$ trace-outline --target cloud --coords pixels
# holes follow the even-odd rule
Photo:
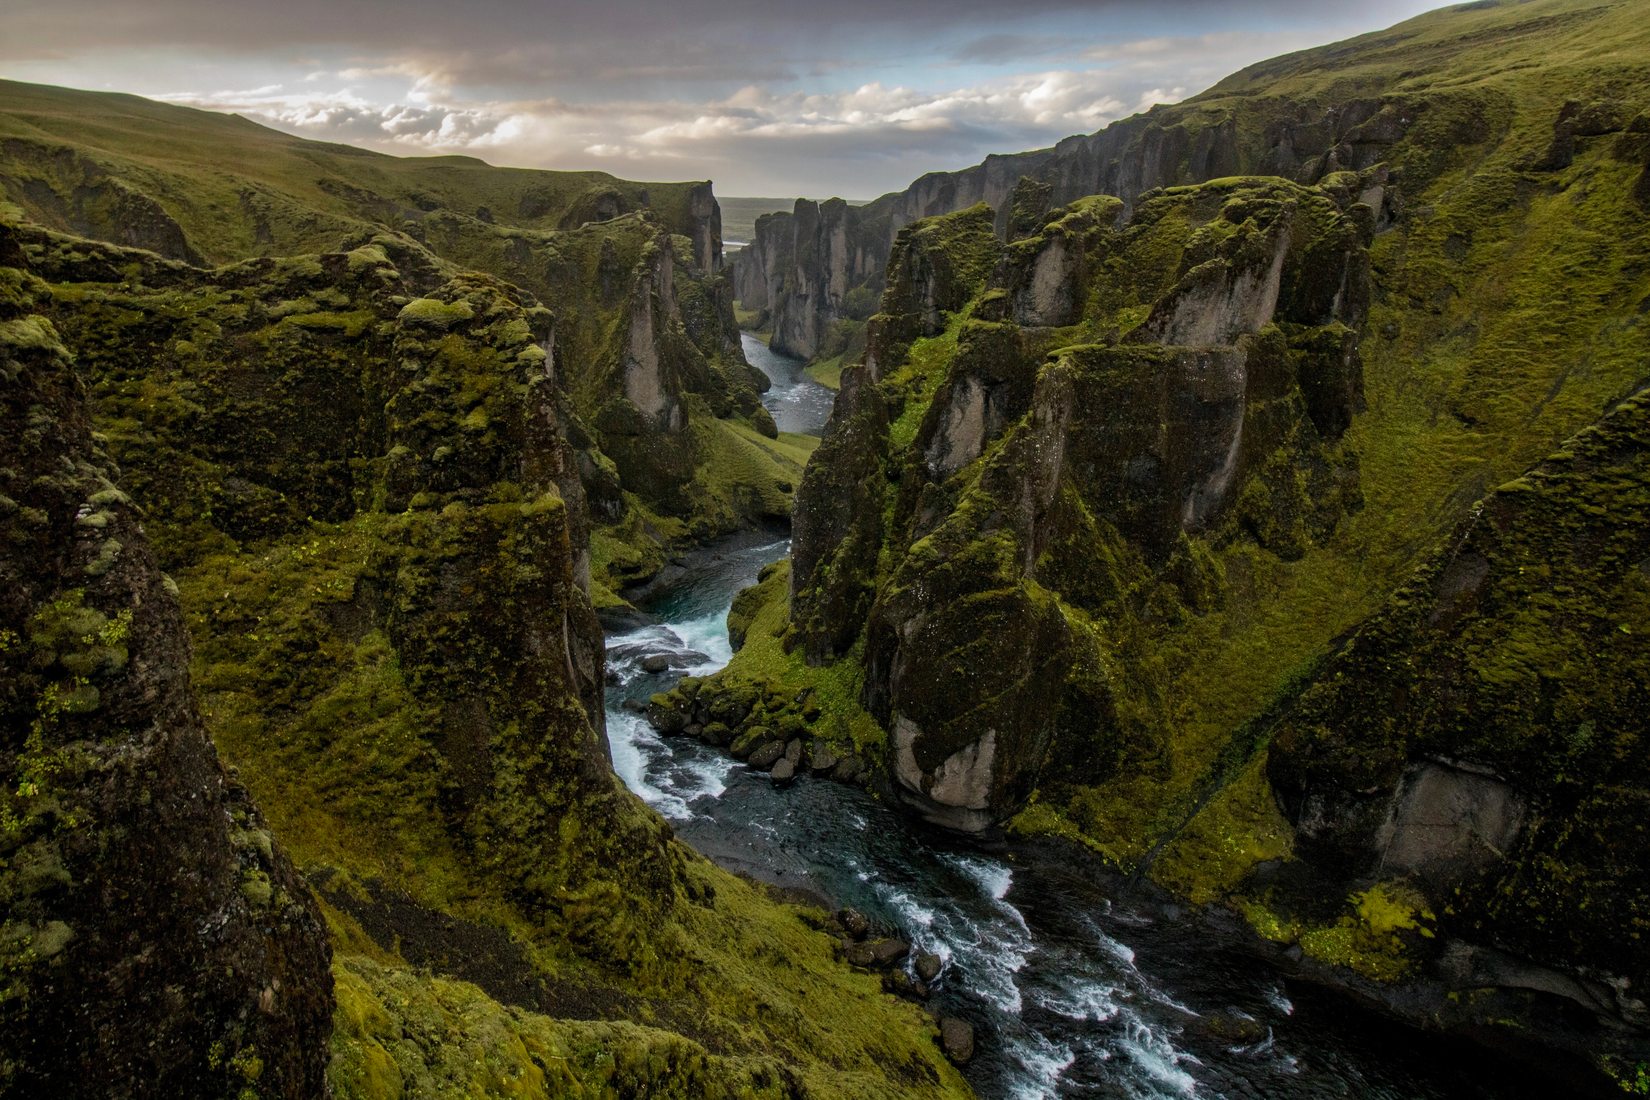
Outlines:
[[[1053,35],[1036,35],[1005,33],[998,32],[971,39],[960,46],[951,54],[956,61],[992,64],[1005,64],[1028,59],[1045,58],[1072,50],[1072,44],[1069,38]]]
[[[751,84],[717,100],[622,100],[576,104],[556,99],[448,103],[427,94],[441,83],[416,72],[398,72],[409,93],[387,102],[372,101],[353,87],[321,92],[301,78],[291,91],[282,86],[165,96],[171,102],[242,114],[303,136],[358,143],[393,152],[489,152],[514,163],[559,167],[606,167],[637,176],[654,165],[663,174],[679,174],[688,164],[709,177],[730,165],[777,164],[808,165],[826,185],[810,190],[851,190],[856,198],[871,190],[896,187],[931,167],[966,165],[991,152],[1047,145],[1070,133],[1091,131],[1155,102],[1180,98],[1184,88],[1151,88],[1149,98],[1102,70],[1050,70],[931,90],[871,82],[839,92],[777,91]],[[900,165],[868,176],[853,169],[853,165]],[[362,70],[346,70],[340,76],[365,77]]]
[[[1358,0],[1266,0],[1234,9],[1211,0],[1024,0],[1013,7],[1014,31],[1004,32],[1001,0],[838,0],[831,5],[750,0],[606,0],[595,4],[557,0],[405,0],[394,6],[341,0],[286,0],[279,5],[230,0],[10,0],[0,66],[27,79],[137,91],[212,110],[233,111],[294,133],[400,153],[473,153],[498,163],[557,168],[602,168],[637,178],[715,178],[722,193],[874,195],[928,171],[974,164],[987,154],[1041,147],[1148,107],[1194,93],[1244,64],[1327,39],[1322,18],[1353,19],[1341,31],[1368,29],[1372,16]],[[1181,33],[1186,25],[1212,28],[1195,36]]]

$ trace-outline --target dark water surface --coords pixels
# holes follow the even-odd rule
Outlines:
[[[763,396],[763,403],[773,417],[780,431],[815,435],[819,435],[830,414],[835,395],[834,391],[807,377],[803,372],[805,363],[773,351],[760,340],[745,332],[742,336],[742,347],[747,360],[769,377],[772,385],[768,393]]]

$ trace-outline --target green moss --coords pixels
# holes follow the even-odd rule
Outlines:
[[[901,457],[914,441],[936,392],[946,377],[946,370],[956,353],[958,337],[964,321],[958,316],[953,318],[945,332],[939,336],[919,339],[912,343],[903,363],[885,377],[883,387],[891,406],[889,433],[890,455]]]
[[[1264,755],[1257,755],[1236,779],[1222,787],[1215,796],[1169,844],[1152,865],[1153,877],[1199,905],[1221,900],[1231,895],[1259,863],[1289,858],[1293,850],[1293,830],[1280,813],[1265,774]]]
[[[1380,882],[1347,898],[1346,909],[1331,923],[1305,922],[1283,916],[1258,900],[1243,900],[1238,907],[1259,934],[1278,943],[1297,943],[1310,959],[1344,968],[1376,981],[1394,983],[1412,972],[1416,963],[1409,948],[1416,938],[1431,938],[1436,918],[1423,897],[1412,887],[1400,882]]]
[[[856,752],[869,761],[880,761],[886,753],[886,735],[860,703],[861,684],[856,661],[843,661],[817,667],[807,664],[789,629],[790,562],[786,561],[765,568],[759,584],[739,594],[729,626],[742,628],[743,642],[728,666],[703,690],[714,694],[734,696],[755,703],[742,720],[743,728],[804,731],[833,745],[841,753]]]

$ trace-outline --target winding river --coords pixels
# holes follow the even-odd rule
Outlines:
[[[767,776],[689,738],[661,739],[627,704],[668,688],[683,672],[647,673],[642,662],[651,654],[694,652],[693,675],[713,673],[732,657],[724,622],[733,597],[768,562],[788,554],[788,540],[772,537],[736,539],[703,556],[644,606],[655,624],[609,635],[608,731],[616,768],[629,787],[673,822],[679,835],[730,870],[855,907],[945,961],[932,1001],[935,1011],[962,1016],[976,1025],[980,1053],[965,1071],[982,1098],[1100,1097],[1389,1098],[1517,1096],[1519,1083],[1485,1056],[1355,1009],[1337,995],[1283,982],[1262,964],[1210,935],[1208,923],[1118,882],[1053,844],[982,845],[916,823],[858,789],[806,777],[777,790]],[[745,353],[775,383],[764,400],[782,430],[818,433],[829,413],[833,393],[803,376],[800,366],[746,336]]]

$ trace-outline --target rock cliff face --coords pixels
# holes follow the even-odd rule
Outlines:
[[[1650,729],[1650,643],[1640,629],[1650,618],[1650,402],[1643,394],[1624,403],[1531,471],[1488,496],[1405,585],[1326,662],[1273,726],[1268,773],[1297,832],[1302,857],[1354,884],[1396,879],[1414,883],[1456,939],[1424,952],[1456,984],[1505,987],[1504,997],[1555,1002],[1604,1016],[1624,1031],[1650,1029],[1644,975],[1650,974],[1650,877],[1644,873],[1650,762],[1642,748]],[[1281,884],[1274,893],[1284,911],[1301,903]]]
[[[596,173],[533,172],[494,168],[468,158],[399,159],[300,140],[233,118],[121,97],[0,81],[0,194],[33,224],[158,253],[194,265],[298,254],[349,253],[386,234],[400,237],[456,269],[486,272],[562,309],[555,347],[545,346],[571,400],[568,430],[578,443],[592,516],[610,534],[596,561],[599,600],[617,604],[612,589],[660,567],[667,547],[785,514],[801,468],[794,455],[763,442],[777,434],[758,397],[768,380],[744,361],[722,258],[719,208],[710,184],[637,184]]]
[[[1366,309],[1368,209],[1342,206],[1326,192],[1276,183],[1244,183],[1185,190],[1149,200],[1126,222],[1116,199],[1089,200],[1057,215],[1045,232],[1001,248],[985,206],[908,230],[896,245],[883,312],[873,323],[865,365],[850,372],[826,442],[805,477],[796,529],[791,608],[800,643],[813,660],[830,660],[849,651],[864,630],[865,705],[889,732],[894,775],[904,796],[935,820],[977,829],[1012,813],[1032,791],[1048,758],[1127,759],[1129,739],[1103,727],[1116,704],[1086,621],[1127,616],[1130,590],[1161,585],[1160,597],[1195,606],[1203,582],[1186,538],[1291,516],[1306,540],[1326,535],[1356,491],[1355,468],[1333,451],[1362,391],[1355,333]],[[863,508],[848,521],[813,519],[866,492],[865,457],[832,465],[839,449],[880,455],[898,483],[889,505]],[[1036,323],[1055,313],[1105,342],[1066,344]],[[1073,315],[1070,301],[1106,303],[1090,316]],[[1269,550],[1299,555],[1295,542],[1279,536]],[[1106,561],[1091,560],[1095,542],[1116,548]]]
[[[879,282],[888,256],[879,226],[864,220],[860,212],[838,198],[821,203],[799,199],[792,214],[770,214],[758,219],[755,240],[739,254],[734,266],[734,292],[747,309],[764,310],[773,330],[771,345],[776,351],[801,358],[812,358],[825,346],[832,325],[841,319],[865,320],[875,297],[868,285]]]
[[[847,255],[813,243],[819,235],[812,202],[799,201],[795,215],[774,214],[758,222],[754,242],[733,257],[735,288],[744,308],[761,311],[757,327],[772,328],[775,348],[809,359],[820,353],[823,332],[853,315],[844,305],[853,291],[879,295],[886,265],[900,229],[921,219],[958,211],[982,202],[994,209],[998,235],[1011,236],[1018,187],[1021,207],[1035,195],[1031,217],[1096,193],[1119,197],[1127,209],[1150,190],[1240,175],[1271,175],[1311,185],[1338,171],[1361,171],[1388,159],[1387,152],[1428,111],[1425,97],[1389,91],[1379,82],[1347,78],[1327,97],[1319,87],[1296,89],[1284,78],[1316,60],[1306,56],[1259,64],[1180,104],[1156,107],[1092,134],[1068,137],[1051,149],[993,157],[960,172],[926,174],[906,188],[859,207],[840,207],[834,239],[851,243]],[[1390,218],[1382,183],[1373,180],[1368,199],[1378,219]]]
[[[0,802],[3,990],[0,994],[0,1092],[22,1096],[256,1095],[298,1098],[325,1095],[332,998],[328,938],[312,898],[240,783],[221,765],[197,709],[189,677],[190,647],[173,582],[156,565],[135,504],[120,487],[120,472],[94,437],[86,392],[50,321],[47,288],[26,274],[18,240],[0,229],[0,388],[7,431],[0,433],[0,512],[8,533],[0,554],[0,767],[6,779]]]
[[[412,242],[389,240],[353,253],[257,262],[207,272],[18,228],[27,263],[59,290],[58,324],[93,382],[93,394],[132,492],[147,502],[166,563],[187,580],[211,557],[306,531],[313,516],[341,526],[325,540],[351,539],[361,557],[338,592],[340,622],[311,607],[295,633],[274,643],[303,651],[268,667],[263,644],[212,638],[205,651],[214,663],[232,661],[263,695],[242,719],[273,739],[271,700],[302,710],[325,686],[328,649],[387,644],[432,738],[423,752],[444,804],[426,807],[485,868],[503,875],[531,908],[563,912],[590,872],[612,862],[581,847],[614,844],[642,854],[659,848],[662,826],[621,793],[600,734],[602,641],[581,574],[588,537],[579,462],[562,426],[572,409],[554,374],[554,318],[543,306],[485,275],[452,274]],[[658,904],[671,893],[669,864],[644,861],[630,889],[632,906]],[[575,844],[551,841],[563,821],[582,808],[608,824]],[[205,686],[232,712],[242,687],[207,672]],[[232,599],[208,613],[223,626],[253,612]],[[153,412],[184,400],[196,411],[174,417]],[[246,750],[243,728],[228,743]]]

